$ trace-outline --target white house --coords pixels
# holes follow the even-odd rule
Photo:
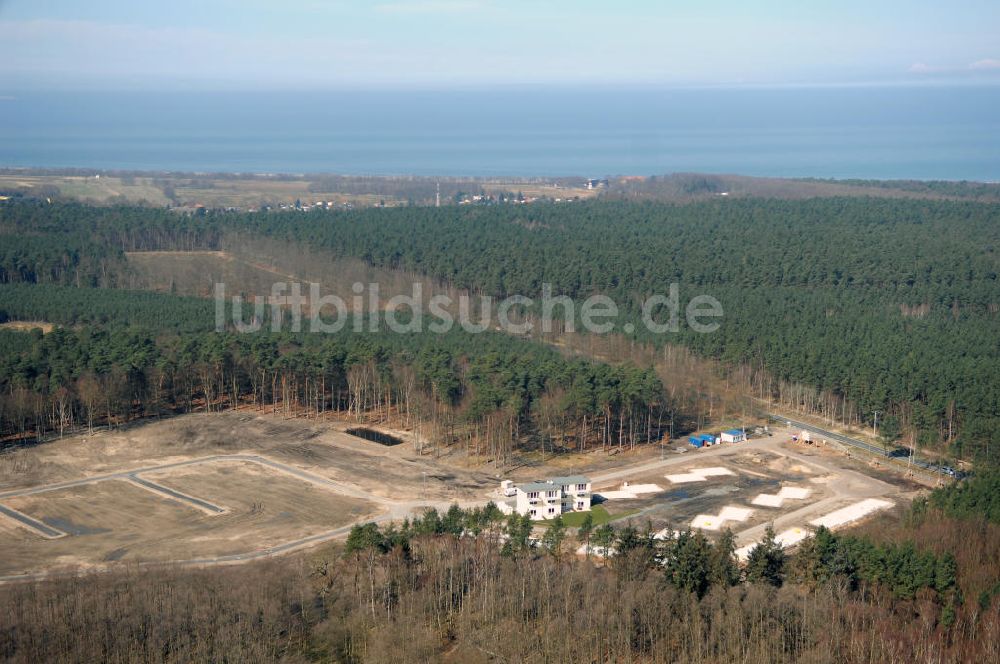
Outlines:
[[[740,429],[733,429],[721,432],[721,441],[724,442],[734,443],[745,442],[747,439],[745,432]]]
[[[589,479],[583,476],[567,476],[515,485],[509,480],[502,481],[500,489],[501,497],[497,504],[501,511],[506,514],[516,513],[529,516],[533,519],[551,519],[561,514],[574,511],[589,511],[591,507],[592,485]]]

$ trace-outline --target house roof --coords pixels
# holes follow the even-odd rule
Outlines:
[[[533,491],[549,491],[558,488],[556,485],[546,482],[537,482],[530,482],[518,485],[518,489],[525,493]]]
[[[740,429],[732,429],[728,430],[724,432],[731,435],[742,435],[743,433],[744,432]]]
[[[524,492],[537,491],[551,491],[559,488],[563,486],[578,484],[585,484],[589,483],[589,479],[581,475],[571,475],[573,476],[555,477],[545,481],[535,481],[517,485],[517,488]]]
[[[590,483],[587,477],[580,475],[570,475],[572,476],[555,477],[550,480],[553,484],[561,485],[582,484]]]

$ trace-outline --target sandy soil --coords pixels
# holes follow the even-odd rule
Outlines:
[[[878,499],[893,503],[890,509],[873,513],[842,527],[863,528],[870,521],[891,518],[924,488],[919,483],[820,446],[791,443],[791,432],[779,428],[771,437],[755,438],[745,444],[716,446],[697,451],[682,444],[672,445],[660,461],[651,461],[618,471],[610,470],[595,476],[595,492],[605,489],[618,490],[624,480],[634,484],[658,484],[665,489],[661,493],[644,494],[630,500],[613,500],[606,503],[612,512],[630,511],[631,520],[644,524],[648,519],[656,530],[669,526],[675,530],[687,528],[699,516],[706,523],[718,521],[720,515],[735,513],[731,508],[753,510],[746,519],[726,521],[723,527],[731,527],[740,546],[759,541],[770,524],[778,533],[798,529],[813,530],[812,521],[868,499]],[[775,495],[788,486],[808,489],[808,496],[782,501],[779,506],[754,505],[753,500],[761,494]],[[694,470],[715,467],[730,469],[734,475],[710,475],[702,481],[671,483],[666,475],[692,475]]]
[[[115,561],[173,561],[244,553],[334,529],[376,512],[372,503],[341,496],[252,463],[212,463],[143,476],[226,508],[226,513],[212,516],[190,505],[167,498],[124,480],[111,480],[39,494],[5,499],[5,504],[68,534],[52,541],[5,523],[0,551],[0,574],[13,574],[72,565],[85,567]]]
[[[44,333],[50,332],[54,329],[54,325],[50,323],[42,321],[7,321],[9,322],[0,323],[0,329],[7,329],[19,331],[29,331],[33,329],[39,329]]]
[[[611,500],[608,505],[615,510],[626,509],[639,510],[632,518],[642,521],[651,520],[656,530],[669,526],[674,529],[685,529],[697,515],[719,515],[728,505],[753,509],[750,517],[743,521],[729,521],[726,525],[736,531],[766,522],[831,496],[827,482],[830,476],[777,453],[757,450],[741,450],[737,447],[729,447],[730,454],[703,458],[700,454],[685,455],[683,462],[657,471],[639,474],[629,478],[631,484],[656,483],[665,490],[659,493],[642,495],[635,499]],[[783,486],[808,487],[811,491],[806,499],[784,501],[780,507],[753,506],[752,502],[760,493],[777,494]],[[701,469],[714,467],[724,468],[734,473],[730,475],[709,475],[702,481],[675,484],[664,476],[695,474]],[[606,483],[612,489],[620,488],[621,479]],[[594,487],[598,493],[605,486]]]
[[[19,492],[42,485],[119,474],[160,465],[197,461],[196,465],[145,471],[140,477],[227,510],[220,515],[133,483],[126,474],[79,486],[3,498],[2,503],[69,535],[51,540],[0,517],[0,576],[70,566],[101,566],[117,561],[162,561],[215,559],[302,541],[310,537],[343,536],[346,525],[368,519],[402,518],[431,504],[444,510],[453,500],[469,506],[490,500],[501,476],[517,480],[573,473],[589,474],[596,489],[619,489],[625,480],[634,485],[658,485],[662,490],[606,503],[609,511],[655,527],[686,528],[698,515],[717,516],[736,512],[725,508],[752,509],[750,515],[726,522],[741,545],[758,540],[769,523],[779,531],[808,526],[808,522],[864,499],[881,498],[903,505],[919,486],[826,449],[791,444],[786,431],[738,445],[725,445],[694,451],[682,444],[609,455],[600,451],[585,455],[535,455],[503,476],[490,466],[467,467],[469,460],[460,453],[420,454],[410,432],[385,430],[404,439],[403,445],[383,446],[345,433],[353,422],[290,418],[247,411],[188,415],[0,453],[0,492]],[[751,504],[761,494],[773,495],[790,486],[809,488],[809,495],[771,507]],[[700,468],[724,468],[732,474],[710,474],[702,481],[673,484],[666,476],[689,474]],[[247,455],[259,461],[240,459],[204,459],[222,455]],[[282,469],[264,465],[259,460],[287,465]]]
[[[486,488],[496,483],[496,476],[480,471],[464,469],[448,460],[418,455],[409,444],[388,447],[352,436],[343,431],[354,423],[285,418],[251,411],[195,414],[135,425],[121,430],[69,437],[30,448],[0,453],[0,491],[74,479],[146,466],[183,461],[209,455],[245,452],[263,455],[310,471],[322,476],[354,484],[375,494],[398,499],[413,499],[419,494],[434,500],[466,500],[481,496]]]

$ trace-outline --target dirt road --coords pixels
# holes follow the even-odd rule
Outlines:
[[[225,505],[216,505],[140,476],[144,474],[221,462],[244,462],[253,463],[338,494],[370,502],[379,508],[378,512],[333,529],[247,552],[166,562],[139,562],[141,566],[181,565],[186,566],[203,566],[237,564],[285,554],[346,536],[358,522],[383,522],[411,517],[431,507],[444,511],[455,501],[417,498],[404,500],[390,498],[353,483],[328,478],[259,454],[234,453],[210,455],[189,460],[146,466],[44,485],[0,492],[0,507],[5,500],[115,480],[129,481],[157,494],[210,513],[225,511]],[[823,515],[847,503],[867,498],[891,496],[900,493],[899,487],[849,468],[838,458],[799,452],[783,444],[787,436],[780,435],[770,438],[760,438],[736,445],[723,445],[681,454],[674,452],[659,460],[648,460],[590,475],[595,486],[649,474],[683,464],[710,459],[722,460],[755,451],[777,454],[837,479],[828,485],[833,495],[771,520],[775,529],[803,525],[816,516]],[[20,511],[0,508],[0,514],[47,537],[60,537],[65,534],[45,524],[35,525],[36,520],[24,515],[28,520],[19,519]],[[738,546],[760,540],[767,523],[736,532]],[[478,498],[458,502],[463,507],[482,506],[495,497],[492,490],[484,490]],[[0,576],[0,582],[13,582],[45,578],[46,572]],[[382,449],[365,449],[372,456],[386,453]]]

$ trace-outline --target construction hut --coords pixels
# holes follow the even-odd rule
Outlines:
[[[744,431],[740,429],[730,429],[722,432],[721,437],[722,442],[737,443],[746,441],[746,435]]]

